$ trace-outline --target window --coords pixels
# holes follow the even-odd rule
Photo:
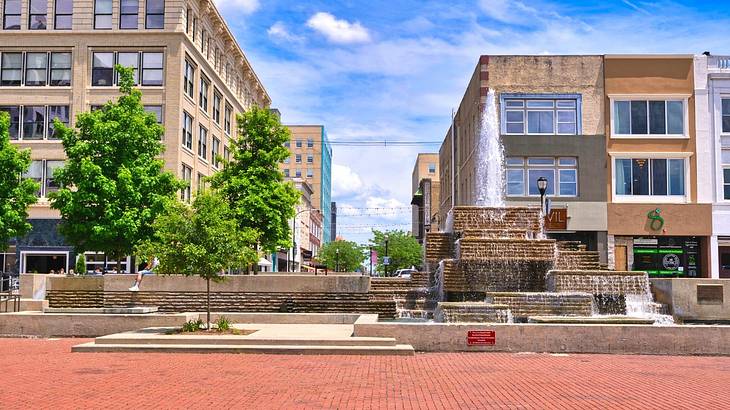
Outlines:
[[[29,0],[29,26],[28,26],[30,30],[44,30],[47,28],[47,24],[48,4],[47,0]]]
[[[191,189],[192,169],[183,163],[182,167],[182,171],[181,176],[183,181],[188,184],[181,190],[181,200],[186,202],[190,202],[191,198]]]
[[[290,141],[285,141],[284,143],[284,147],[289,148],[290,148],[291,144]]]
[[[307,155],[307,163],[314,163],[314,156],[312,155]]]
[[[296,148],[302,148],[302,141],[301,139],[297,139],[296,142]]]
[[[290,162],[290,157],[286,157],[283,161],[284,164],[289,164]]]
[[[158,124],[162,124],[163,122],[163,106],[146,105],[145,104],[144,109],[147,113],[151,113],[155,115]]]
[[[47,160],[45,168],[45,172],[44,191],[43,196],[47,196],[49,193],[58,191],[60,189],[60,185],[54,179],[54,173],[56,169],[63,167],[65,161]]]
[[[45,86],[47,78],[47,65],[48,53],[26,53],[25,85],[28,86]]]
[[[36,196],[46,198],[49,193],[57,191],[61,186],[55,182],[53,176],[56,169],[63,167],[65,161],[59,160],[33,160],[27,172],[23,174],[23,178],[32,180],[39,184],[39,189],[36,193]]]
[[[313,148],[314,146],[314,142],[312,138],[308,138],[307,141],[307,148]]]
[[[134,83],[135,85],[139,84],[139,52],[118,52],[117,55],[117,64],[121,65],[125,67],[129,67],[133,68],[134,72]],[[117,72],[116,78],[116,82],[119,83],[119,76]]]
[[[226,134],[230,135],[231,131],[231,124],[232,108],[228,105],[226,103],[225,110],[225,119],[224,129],[226,133]]]
[[[665,135],[680,136],[684,135],[684,100],[615,100],[613,104],[613,135],[640,135],[644,136],[659,135]]]
[[[51,55],[51,63],[50,86],[71,86],[71,72],[72,58],[71,53],[52,52]]]
[[[721,161],[723,168],[722,170],[723,174],[723,198],[726,200],[730,200],[730,136],[721,136]]]
[[[284,176],[284,177],[289,178],[290,176],[290,169],[285,169],[283,170]]]
[[[537,180],[542,177],[548,180],[546,195],[564,197],[574,197],[578,196],[577,158],[571,157],[554,158],[550,157],[508,157],[506,161],[507,196],[540,196],[537,186]]]
[[[39,188],[37,192],[36,191],[36,196],[43,197],[43,190],[44,186],[43,179],[44,165],[42,160],[32,160],[27,172],[22,175],[23,178],[32,180],[38,184]]]
[[[202,53],[205,53],[206,39],[206,32],[203,28],[201,31],[201,44],[200,48]]]
[[[54,28],[57,30],[68,30],[72,29],[73,17],[73,0],[55,0],[55,19]]]
[[[204,126],[199,126],[199,135],[198,148],[198,152],[197,152],[199,157],[205,160],[207,159],[207,130]]]
[[[193,118],[186,112],[184,112],[183,116],[182,143],[187,149],[192,150],[193,133],[192,129],[193,125]]]
[[[723,179],[724,195],[724,199],[726,200],[730,200],[730,167],[728,167],[723,169]]]
[[[213,99],[213,120],[214,120],[216,124],[220,125],[221,124],[220,119],[221,121],[221,104],[222,98],[216,89],[214,92]]]
[[[202,193],[205,189],[205,177],[203,174],[199,173],[197,175],[197,193]]]
[[[209,81],[205,76],[201,75],[200,84],[199,101],[199,105],[202,110],[207,113],[208,109],[208,99],[209,85],[210,85]]]
[[[0,112],[5,112],[9,114],[10,120],[9,131],[10,139],[16,140],[20,138],[20,106],[0,106]]]
[[[163,86],[163,53],[159,52],[142,52],[142,86]]]
[[[313,176],[313,169],[309,168],[308,167],[306,175],[308,178],[312,178]]]
[[[92,86],[113,86],[114,70],[113,66],[114,60],[114,52],[104,52],[102,53],[97,52],[93,53],[92,74]]]
[[[197,17],[193,17],[193,26],[192,31],[193,29],[192,37],[193,43],[195,43],[197,38],[197,24],[198,20]]]
[[[185,30],[187,34],[190,34],[191,22],[191,16],[192,10],[189,8],[187,8],[185,16]]]
[[[112,17],[113,9],[112,0],[95,0],[94,21],[94,29],[112,29]]]
[[[4,11],[3,28],[6,30],[20,30],[21,16],[21,12],[22,0],[4,0]]]
[[[22,111],[23,119],[23,127],[22,140],[42,140],[44,137],[44,133],[46,125],[46,106],[25,106]]]
[[[212,141],[211,156],[212,163],[215,168],[218,168],[220,164],[218,157],[220,154],[219,150],[220,148],[220,141],[217,137],[213,137]]]
[[[194,83],[195,69],[194,65],[187,60],[185,60],[184,79],[184,90],[185,94],[189,96],[190,98],[194,98]]]
[[[20,86],[22,79],[22,60],[23,58],[22,53],[2,53],[1,62],[0,85],[5,86]]]
[[[223,155],[224,160],[227,162],[230,160],[230,151],[228,147],[229,146],[224,146]]]
[[[145,25],[147,29],[160,29],[164,28],[164,18],[165,0],[147,0],[146,7],[146,21]]]
[[[722,133],[730,133],[730,99],[722,99],[722,105],[721,109],[722,115]]]
[[[302,163],[302,158],[301,154],[296,154],[295,158],[295,162],[298,163]]]
[[[429,163],[428,166],[428,173],[433,174],[435,174],[436,170],[436,164],[434,163]]]
[[[138,29],[139,0],[120,0],[120,29]]]
[[[578,124],[578,102],[579,96],[569,96],[560,99],[554,98],[513,98],[506,95],[502,105],[502,116],[504,124],[502,132],[508,134],[540,134],[551,135],[555,134],[566,135],[575,135],[579,133]]]
[[[302,174],[300,169],[296,169],[295,173],[295,177],[300,178],[301,178]]]
[[[69,114],[69,106],[49,106],[48,123],[47,133],[48,139],[58,139],[58,138],[54,129],[53,120],[56,119],[63,123],[67,126],[69,126],[70,115]]]
[[[685,159],[672,159],[658,158],[654,159],[640,158],[638,159],[615,159],[615,195],[632,196],[685,196]]]

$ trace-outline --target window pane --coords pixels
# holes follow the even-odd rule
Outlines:
[[[546,195],[554,195],[555,191],[555,175],[554,170],[536,170],[530,169],[528,171],[528,175],[529,195],[541,195],[537,186],[537,182],[538,178],[543,177],[547,179],[548,183],[546,191]]]
[[[4,18],[4,29],[11,30],[19,30],[20,28],[20,16],[18,15],[8,15],[6,14]]]
[[[45,183],[46,189],[46,196],[50,192],[54,192],[59,190],[60,185],[55,182],[53,177],[55,170],[64,166],[64,161],[52,161],[48,160],[50,161],[46,161],[46,185]]]
[[[146,9],[147,7],[147,13],[151,13],[160,14],[164,13],[164,0],[147,0]]]
[[[666,134],[666,127],[665,122],[666,118],[665,114],[665,101],[649,101],[649,112],[650,118],[649,122],[650,126],[650,134]]]
[[[41,197],[41,188],[40,186],[42,182],[43,176],[43,162],[39,160],[33,160],[27,172],[23,174],[23,178],[29,179],[33,180],[39,184],[39,189],[36,193],[37,196]]]
[[[721,160],[723,164],[730,164],[730,150],[725,149],[721,151]]]
[[[505,105],[506,107],[515,108],[520,108],[524,107],[524,101],[522,100],[507,100],[505,101]]]
[[[47,74],[46,70],[47,66],[47,53],[26,53],[26,75],[25,84],[31,86],[41,86],[46,84],[46,80]]]
[[[667,195],[667,159],[651,159],[652,175],[652,195]]]
[[[163,122],[162,113],[162,106],[144,106],[144,108],[146,112],[154,114],[158,123],[162,123]]]
[[[561,100],[556,103],[558,108],[575,108],[576,106],[576,101],[574,100]]]
[[[49,139],[57,139],[54,128],[53,124],[53,120],[57,119],[67,125],[69,124],[69,106],[49,106],[49,111],[48,132],[47,134]]]
[[[577,159],[575,158],[559,158],[559,165],[562,166],[576,166],[577,164]]]
[[[554,133],[554,124],[553,120],[554,114],[553,112],[540,112],[540,133]]]
[[[524,190],[524,171],[521,169],[507,169],[507,195],[514,196],[521,196],[525,195]]]
[[[684,159],[669,159],[669,185],[670,195],[685,195],[684,182]]]
[[[725,133],[730,133],[730,115],[723,115],[722,120],[722,132]]]
[[[10,125],[9,129],[10,139],[18,139],[19,137],[20,108],[17,106],[0,106],[0,112],[4,112],[8,113],[10,120]]]
[[[647,134],[647,101],[631,101],[631,134]]]
[[[73,0],[56,0],[55,10],[56,14],[72,14],[73,12]]]
[[[0,85],[7,86],[21,86],[22,68],[22,53],[2,53],[2,77],[0,81]]]
[[[511,122],[523,122],[524,115],[524,111],[507,111],[506,114],[506,121]]]
[[[725,115],[730,115],[730,99],[722,99],[722,114]]]
[[[524,160],[523,158],[515,157],[508,157],[506,160],[506,164],[509,165],[518,165],[520,166],[524,164]]]
[[[530,157],[532,158],[528,158],[528,165],[532,166],[533,165],[554,165],[555,163],[555,159],[553,158],[548,158]]]
[[[164,16],[162,15],[147,15],[146,18],[146,28],[153,29],[160,29],[164,28]]]
[[[632,182],[631,171],[632,167],[630,159],[616,159],[616,182],[615,180],[616,187],[616,195],[631,195],[632,193],[631,186],[632,188]]]
[[[92,85],[99,86],[111,86],[113,81],[113,61],[114,57],[113,53],[93,53]]]
[[[120,5],[120,10],[122,14],[134,14],[138,13],[139,9],[139,1],[137,0],[121,0]]]
[[[570,169],[568,170],[559,170],[560,186],[560,196],[577,196],[577,170]]]
[[[576,134],[576,124],[574,123],[559,123],[558,126],[558,133],[563,134]]]
[[[138,17],[136,14],[132,15],[126,14],[120,16],[120,28],[125,29],[137,29],[138,27]]]
[[[675,134],[679,135],[684,134],[684,110],[682,101],[667,101],[667,119],[668,127],[667,134]]]
[[[633,181],[632,187],[633,195],[649,195],[649,163],[647,159],[632,159],[632,166]]]
[[[45,106],[25,106],[23,109],[23,139],[34,140],[38,140],[43,139],[45,123],[46,110]]]
[[[20,14],[21,12],[21,0],[7,0],[3,3],[5,3],[5,13],[8,14]]]
[[[112,0],[96,0],[95,3],[95,13],[98,14],[112,14]]]
[[[98,29],[108,29],[112,28],[112,16],[110,15],[98,15],[96,16],[95,17],[95,25],[94,27]]]
[[[52,53],[51,64],[51,68],[71,68],[71,53]]]
[[[59,30],[64,29],[71,29],[72,27],[72,22],[73,16],[71,15],[56,15],[55,29]]]
[[[630,101],[615,101],[614,104],[614,132],[617,134],[630,134]]]
[[[507,123],[506,126],[506,132],[510,134],[520,134],[524,133],[524,124],[522,123]]]
[[[723,170],[724,182],[726,184],[730,184],[730,168],[727,168]]]
[[[529,100],[531,101],[527,101],[527,107],[530,108],[553,108],[554,104],[553,100]]]

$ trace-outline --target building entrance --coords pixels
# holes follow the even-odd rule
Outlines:
[[[68,273],[68,253],[42,253],[37,254],[33,253],[22,253],[22,273],[35,273],[46,274],[52,271],[58,273],[62,267]]]

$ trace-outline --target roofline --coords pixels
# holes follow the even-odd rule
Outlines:
[[[608,54],[603,57],[606,59],[682,59],[680,58],[694,59],[694,54]]]

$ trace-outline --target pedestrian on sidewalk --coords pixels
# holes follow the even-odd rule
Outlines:
[[[157,257],[153,257],[149,259],[147,264],[144,270],[138,272],[135,283],[129,289],[129,291],[135,292],[139,291],[139,286],[141,283],[144,276],[145,275],[153,274],[155,268],[159,265],[159,261]]]

